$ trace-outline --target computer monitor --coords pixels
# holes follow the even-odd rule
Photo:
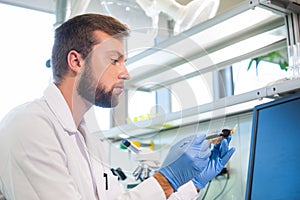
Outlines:
[[[294,95],[275,100],[271,102],[254,107],[251,141],[250,148],[250,155],[248,171],[248,175],[246,189],[246,200],[300,200],[300,94],[294,94]]]

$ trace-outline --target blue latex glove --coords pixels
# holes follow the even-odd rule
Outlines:
[[[210,144],[208,140],[205,140],[205,134],[200,135],[193,135],[185,138],[181,140],[171,147],[165,160],[162,165],[162,166],[158,171],[163,174],[168,180],[172,186],[175,191],[182,185],[191,180],[195,177],[199,175],[203,169],[207,166],[211,152],[210,148]]]
[[[224,167],[235,151],[235,148],[233,148],[229,149],[229,144],[231,140],[231,136],[228,136],[228,137],[222,140],[219,144],[215,145],[214,146],[213,150],[211,151],[211,155],[207,167],[201,172],[199,176],[195,177],[193,180],[193,182],[198,189],[200,189],[204,188],[206,184],[221,172],[221,171]]]

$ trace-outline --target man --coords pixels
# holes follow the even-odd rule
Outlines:
[[[197,190],[202,189],[206,183],[219,173],[233,153],[235,149],[228,149],[229,140],[225,139],[211,151],[209,142],[205,141],[204,135],[185,138],[172,147],[162,167],[151,177],[130,191],[124,191],[118,183],[117,177],[113,176],[107,163],[104,155],[106,151],[100,141],[96,141],[91,138],[85,125],[84,114],[94,105],[104,107],[113,107],[118,104],[119,96],[124,88],[124,81],[130,78],[125,66],[126,56],[124,39],[128,36],[129,29],[114,18],[97,14],[86,14],[72,18],[56,29],[51,61],[52,65],[54,83],[49,86],[41,99],[20,106],[11,111],[0,124],[0,190],[8,200],[26,199],[31,200],[41,199],[100,200],[121,199],[191,199],[197,196]]]

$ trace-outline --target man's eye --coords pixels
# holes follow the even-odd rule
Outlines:
[[[113,64],[117,64],[118,63],[118,59],[111,59],[111,63]]]

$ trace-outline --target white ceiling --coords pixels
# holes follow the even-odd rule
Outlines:
[[[22,7],[41,11],[50,13],[54,13],[55,11],[55,0],[0,0],[0,3],[3,3]],[[220,0],[220,7],[219,11],[223,11],[228,9],[229,8],[230,8],[238,3],[242,2],[244,0]],[[88,9],[94,11],[96,10],[94,9],[100,10],[98,9],[102,10],[100,2],[102,1],[100,0],[91,0],[91,2]],[[184,5],[190,2],[192,0],[175,0],[179,3],[180,3]]]
[[[0,0],[0,3],[4,3],[6,4],[18,6],[31,9],[37,10],[50,13],[54,13],[55,11],[55,0]]]
[[[22,7],[36,10],[49,13],[55,13],[56,4],[56,0],[0,0],[0,3],[3,3],[11,5],[18,6]],[[88,9],[91,12],[101,12],[102,10],[101,4],[101,0],[91,0]],[[72,3],[75,0],[71,0]]]

